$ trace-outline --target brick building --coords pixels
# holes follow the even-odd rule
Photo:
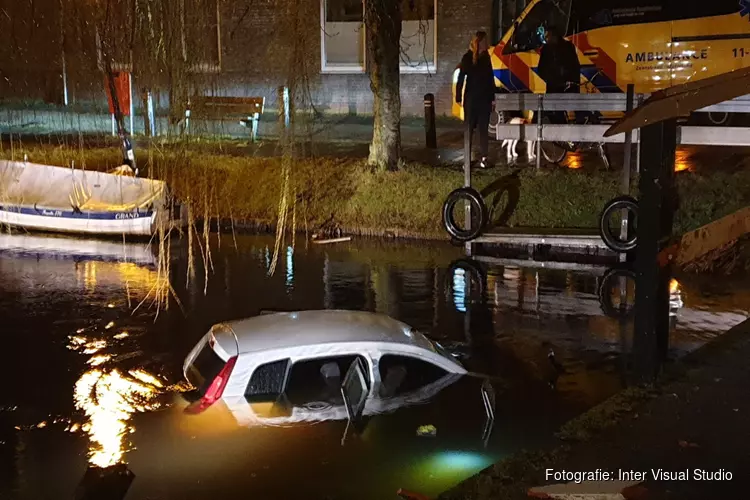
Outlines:
[[[175,51],[181,50],[192,59],[189,79],[201,82],[201,91],[218,95],[265,96],[269,107],[275,104],[277,86],[283,85],[290,68],[280,53],[290,41],[285,30],[285,14],[275,0],[174,0],[183,10],[173,16],[179,20],[181,42],[167,39]],[[97,69],[97,46],[96,23],[85,21],[86,12],[81,0],[36,0],[36,10],[29,11],[28,2],[15,2],[0,20],[0,44],[6,50],[0,49],[0,98],[61,100],[65,85],[70,103],[105,103],[101,72]],[[456,66],[467,47],[472,33],[480,29],[489,31],[496,40],[522,6],[520,0],[453,0],[403,0],[401,90],[403,115],[422,114],[424,93],[434,93],[437,114],[450,114],[452,77]],[[324,112],[371,114],[372,96],[367,75],[362,0],[303,0],[307,9],[304,22],[310,26],[305,41],[305,58],[310,96],[315,106]],[[150,0],[110,0],[123,7],[117,24],[123,31],[121,47],[129,43],[133,48],[125,67],[133,72],[134,89],[144,85],[143,69],[139,67],[140,35],[131,38],[129,33],[145,27],[130,20],[133,5],[145,12]],[[165,93],[170,84],[163,80],[149,86],[162,88],[159,101],[162,107],[169,101]],[[63,59],[67,62],[63,81]]]

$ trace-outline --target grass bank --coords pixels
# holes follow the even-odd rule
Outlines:
[[[445,238],[440,221],[441,206],[447,194],[463,182],[463,173],[459,167],[433,167],[420,164],[408,164],[399,172],[376,173],[369,170],[362,161],[330,158],[295,159],[292,182],[297,194],[297,228],[313,230],[326,221],[332,220],[347,232],[437,238]],[[203,151],[178,151],[153,149],[139,153],[140,165],[147,165],[149,175],[166,181],[180,199],[189,203],[197,215],[273,224],[276,220],[281,186],[281,162],[279,158],[241,157]],[[504,201],[511,194],[517,194],[517,203],[506,225],[515,227],[596,228],[599,213],[605,202],[618,194],[619,173],[550,168],[539,172],[528,168],[515,171],[500,169],[477,172],[473,179],[480,190],[493,183],[500,183]],[[675,233],[691,230],[750,204],[750,171],[743,169],[730,172],[713,172],[708,176],[687,171],[677,174],[681,205],[676,220]],[[71,161],[84,168],[102,170],[119,165],[120,151],[114,148],[78,149],[68,147],[36,146],[31,148],[0,151],[0,158],[21,158],[27,153],[29,161],[69,166]]]

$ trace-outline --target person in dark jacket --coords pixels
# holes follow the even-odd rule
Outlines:
[[[472,41],[469,49],[461,60],[455,99],[457,103],[461,105],[463,96],[464,119],[467,129],[465,136],[465,153],[470,159],[471,151],[471,138],[475,128],[479,128],[480,153],[481,157],[480,166],[485,169],[488,165],[487,159],[488,153],[488,127],[496,90],[487,37],[486,32],[478,31]]]
[[[545,34],[546,42],[541,49],[538,67],[538,74],[546,82],[546,93],[580,93],[580,64],[575,46],[569,41],[564,39],[559,30],[554,26],[550,26]],[[549,114],[552,123],[566,123],[565,111],[557,111]]]

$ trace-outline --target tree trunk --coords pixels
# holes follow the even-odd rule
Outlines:
[[[369,153],[368,164],[380,170],[398,170],[401,148],[400,123],[400,46],[402,13],[400,0],[365,0],[364,22],[365,20],[368,71],[374,99],[373,113],[374,117],[373,136]]]

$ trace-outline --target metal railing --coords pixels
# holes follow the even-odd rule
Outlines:
[[[625,112],[627,104],[627,94],[498,94],[495,100],[495,109],[505,111],[534,111],[538,117],[545,111],[580,111]],[[543,124],[499,124],[495,126],[496,140],[517,140],[563,142],[583,142],[626,143],[625,133],[609,137],[602,136],[610,125]],[[678,131],[678,145],[750,146],[750,127],[702,126],[679,126]],[[699,112],[736,113],[750,113],[750,95],[701,109]],[[645,97],[640,95],[635,97],[634,108]],[[632,141],[638,143],[640,134],[636,130]]]

